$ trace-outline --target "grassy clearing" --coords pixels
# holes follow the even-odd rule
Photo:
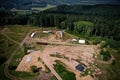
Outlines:
[[[63,40],[74,39],[72,38],[78,39],[78,37],[68,33],[64,32],[63,33]]]
[[[39,30],[40,30],[40,28],[32,27],[26,26],[28,25],[23,26],[19,25],[7,25],[9,26],[5,26],[4,30],[3,28],[1,29],[0,38],[0,78],[4,79],[2,80],[10,80],[8,79],[7,79],[5,75],[4,76],[4,71],[3,71],[5,66],[4,63],[5,61],[9,59],[10,55],[15,51],[18,46],[18,43],[16,42],[21,42],[23,40],[27,33],[31,31],[36,29]],[[37,75],[37,74],[26,73],[22,72],[15,72],[15,70],[20,61],[24,55],[24,52],[19,49],[15,55],[14,55],[12,60],[9,66],[9,72],[16,76],[28,77],[29,75],[29,77]]]
[[[35,34],[35,37],[38,38],[43,38],[43,37],[47,39],[49,38],[47,37],[51,34],[47,33],[39,32]]]
[[[69,71],[62,65],[65,65],[61,62],[57,60],[56,62],[55,60],[56,64],[54,64],[54,68],[58,74],[62,77],[63,80],[76,80],[75,75],[75,74]]]
[[[18,45],[16,43],[12,42],[5,37],[4,35],[0,34],[0,78],[2,78],[2,80],[9,80],[4,74],[4,69],[5,65],[4,62],[8,60],[10,56],[16,48]]]
[[[120,59],[119,58],[120,54],[117,52],[113,50],[111,50],[111,54],[115,57],[115,61],[114,59],[113,62],[111,64],[107,64],[97,63],[99,68],[102,70],[103,74],[99,76],[99,79],[102,80],[120,80],[120,76],[119,78],[120,74],[119,71],[120,73],[120,67],[119,69],[120,64],[118,63],[120,63]],[[104,66],[103,67],[103,65],[104,65]]]
[[[16,68],[12,70],[15,70],[16,69],[18,65],[19,63],[22,59],[24,55],[24,52],[19,49],[18,49],[14,56],[13,57],[13,58],[10,64],[11,68],[12,66],[15,67],[16,67]]]
[[[23,40],[27,33],[31,31],[36,29],[40,30],[42,28],[35,27],[31,27],[27,25],[21,26],[23,25],[9,25],[5,27],[8,28],[8,31],[6,32],[7,31],[3,32],[3,33],[10,37],[12,39],[18,42],[21,42]]]
[[[33,78],[38,75],[38,73],[26,72],[13,71],[10,71],[10,73],[17,77],[18,77],[27,78],[25,79]]]
[[[56,6],[49,4],[48,3],[46,7],[36,7],[30,8],[33,10],[43,11],[54,7]]]
[[[12,42],[5,37],[4,35],[0,34],[0,39],[1,37],[0,42],[0,58],[5,58],[6,60],[9,58],[9,54],[10,56],[15,49],[16,49],[17,45],[18,44],[16,44],[13,42]],[[1,63],[1,64],[5,62],[4,60],[4,62],[0,61]]]

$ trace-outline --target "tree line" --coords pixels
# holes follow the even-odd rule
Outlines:
[[[81,15],[71,14],[67,13],[69,14],[55,13],[50,13],[44,12],[29,14],[19,14],[13,13],[2,11],[0,11],[0,24],[1,26],[8,25],[15,25],[13,24],[25,25],[29,24],[29,25],[41,27],[57,27],[59,29],[63,29],[70,33],[78,35],[83,35],[88,37],[91,36],[101,36],[107,38],[109,38],[115,40],[120,40],[120,16],[108,16],[102,15],[104,16],[98,15]]]

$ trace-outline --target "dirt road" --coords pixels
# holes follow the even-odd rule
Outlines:
[[[48,56],[47,52],[43,52],[45,53],[41,54],[41,56],[40,56],[43,61],[46,65],[56,77],[58,80],[62,80],[62,79],[54,69],[52,64],[51,63],[49,59],[49,54]]]
[[[8,69],[8,65],[9,66],[12,59],[14,55],[21,46],[26,42],[29,37],[29,35],[32,34],[30,33],[34,31],[30,31],[26,36],[21,43],[19,43],[16,41],[8,37],[7,35],[3,34],[3,35],[11,41],[16,43],[19,44],[19,45],[12,54],[11,56],[10,54],[10,58],[6,61],[5,65],[6,64],[5,68],[4,69],[4,73],[6,76],[7,77],[12,80],[25,80],[21,78],[17,78],[9,73]]]

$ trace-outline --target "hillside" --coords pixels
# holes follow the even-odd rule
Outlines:
[[[102,1],[98,0],[91,0],[93,1],[89,0],[21,0],[23,1],[19,0],[0,0],[0,7],[3,8],[8,9],[8,10],[13,8],[20,9],[24,9],[22,10],[29,9],[29,10],[33,7],[44,7],[48,5],[46,4],[57,5],[64,5],[62,4],[71,5],[79,5],[77,4],[84,5],[88,5],[103,4],[120,4],[120,1],[116,0],[107,0],[103,1],[103,0]]]
[[[78,14],[82,14],[97,15],[119,15],[120,11],[119,12],[120,6],[120,5],[112,5],[106,4],[108,5],[104,5],[100,4],[102,5],[74,5],[70,6],[66,5],[61,5],[48,10],[46,10],[46,12],[59,13],[65,13]]]

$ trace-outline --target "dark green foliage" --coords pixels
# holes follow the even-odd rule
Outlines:
[[[59,61],[56,61],[56,65],[55,63],[54,68],[58,74],[62,77],[63,80],[76,80],[75,75],[75,74],[67,70],[66,69],[63,65],[63,63]]]
[[[23,44],[24,48],[24,53],[27,53],[27,50],[32,48],[29,46],[31,45],[25,44]]]
[[[31,78],[32,78],[38,75],[39,73],[26,72],[14,71],[10,71],[12,75],[16,76],[17,77],[28,78],[26,79]]]
[[[2,64],[8,59],[10,54],[14,51],[14,49],[16,46],[16,44],[15,44],[9,40],[2,34],[0,34],[0,64]]]
[[[1,64],[3,65],[0,65],[0,78],[2,78],[2,80],[10,80],[9,77],[8,79],[4,73],[4,69],[6,65],[5,64]]]
[[[120,41],[111,40],[107,40],[107,44],[112,48],[117,49],[115,50],[120,50]]]
[[[116,63],[116,61],[114,59],[112,62],[112,65],[115,65]]]
[[[29,24],[33,26],[46,27],[56,27],[60,29],[64,29],[68,32],[76,35],[79,36],[85,37],[86,36],[100,36],[102,37],[111,39],[119,41],[120,39],[120,17],[116,15],[120,14],[120,13],[117,8],[118,6],[110,6],[111,9],[114,10],[113,8],[117,9],[114,12],[110,10],[109,12],[109,5],[107,8],[104,6],[105,8],[108,12],[102,12],[104,13],[99,12],[99,13],[96,11],[100,11],[95,9],[94,8],[96,7],[92,6],[87,7],[89,6],[84,7],[84,6],[79,8],[82,8],[79,10],[83,10],[84,13],[84,8],[89,11],[86,11],[85,10],[85,15],[76,15],[68,13],[66,14],[56,14],[52,13],[44,12],[29,14],[20,14],[4,12],[5,11],[0,12],[0,18],[1,16],[0,23],[1,23],[0,25],[4,25],[9,24],[7,25],[16,24],[20,24],[22,25]],[[99,6],[97,6],[100,10],[101,12],[103,8]],[[79,6],[74,7],[76,8]],[[110,11],[111,11],[112,13],[110,13]],[[68,9],[70,9],[69,7]],[[90,24],[92,25],[89,25]],[[78,26],[80,27],[77,27]],[[96,45],[96,42],[95,43]]]
[[[109,51],[107,49],[106,51],[102,50],[101,49],[100,53],[103,57],[103,60],[106,61],[110,60],[111,56]]]
[[[46,73],[50,73],[51,71],[45,64],[46,72]]]
[[[10,71],[11,70],[15,70],[17,67],[18,66],[10,65],[9,66]]]
[[[33,73],[37,73],[39,71],[37,67],[33,65],[32,67],[31,65],[31,69]]]
[[[88,15],[101,15],[99,16],[104,15],[109,15],[107,16],[114,15],[118,15],[120,14],[116,12],[120,12],[119,11],[120,6],[118,5],[75,5],[71,6],[65,5],[61,5],[63,6],[58,6],[57,9],[55,8],[47,10],[47,12],[60,13],[68,14],[67,13],[73,14]]]
[[[97,38],[93,40],[93,44],[95,44],[95,45],[100,43],[101,41],[101,40]]]
[[[77,34],[82,34],[86,36],[89,36],[93,28],[91,27],[93,27],[93,23],[86,21],[77,21],[79,22],[74,22],[74,27],[75,25],[74,30],[74,32]]]
[[[0,64],[2,64],[8,59],[6,57],[0,57]]]

